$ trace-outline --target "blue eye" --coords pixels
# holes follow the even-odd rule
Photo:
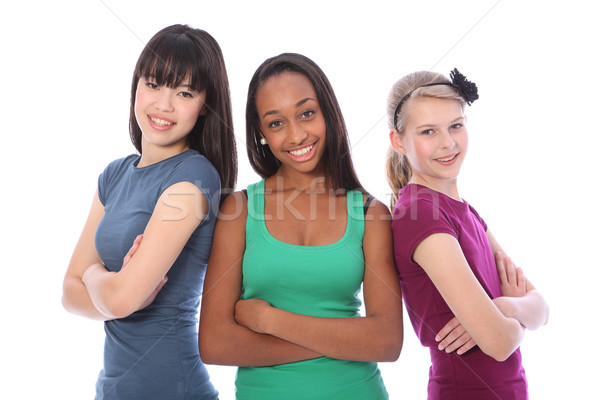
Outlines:
[[[455,124],[454,124],[449,128],[454,129],[460,129],[463,125],[461,123],[457,123]]]
[[[433,130],[432,129],[428,129],[423,131],[420,133],[423,135],[429,135],[433,134]]]

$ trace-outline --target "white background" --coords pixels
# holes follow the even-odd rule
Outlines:
[[[161,28],[178,22],[209,31],[222,46],[229,74],[240,163],[239,189],[257,180],[245,156],[245,97],[250,77],[263,59],[288,51],[306,54],[321,66],[332,82],[348,124],[356,169],[366,189],[387,203],[390,195],[384,179],[384,155],[388,144],[384,105],[390,86],[400,77],[415,70],[433,70],[446,73],[456,67],[479,86],[480,98],[469,110],[470,151],[460,179],[461,195],[477,208],[503,246],[552,305],[549,325],[526,335],[522,351],[532,399],[589,398],[596,396],[598,347],[595,338],[598,331],[596,285],[598,277],[598,184],[600,63],[596,54],[600,29],[588,1],[371,1],[239,2],[169,1],[38,1],[1,3],[0,9],[0,105],[2,113],[0,148],[2,289],[0,293],[1,320],[0,361],[4,368],[0,381],[0,399],[91,399],[102,360],[103,324],[67,314],[60,304],[62,278],[84,222],[95,190],[97,176],[109,161],[134,152],[127,133],[131,74],[144,43]],[[379,364],[392,399],[425,398],[429,355],[417,342],[409,320],[405,317],[405,345],[398,362]],[[209,367],[223,400],[233,399],[234,367]]]

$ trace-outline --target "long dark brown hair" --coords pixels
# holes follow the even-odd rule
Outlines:
[[[186,25],[172,25],[161,30],[152,37],[143,50],[137,62],[132,80],[130,110],[130,137],[138,152],[142,152],[141,139],[142,133],[135,117],[135,98],[139,78],[152,78],[157,85],[172,88],[179,86],[187,77],[192,88],[199,92],[206,90],[205,106],[207,110],[206,115],[199,117],[194,127],[187,137],[187,145],[207,158],[217,170],[221,179],[222,190],[233,189],[237,178],[237,154],[233,130],[232,111],[228,79],[223,56],[220,47],[214,38],[203,30],[192,28]]]
[[[259,88],[270,77],[291,71],[300,73],[307,77],[314,87],[319,105],[323,113],[326,126],[326,144],[324,156],[326,175],[333,189],[362,189],[354,168],[351,157],[348,135],[344,119],[335,94],[329,81],[320,67],[307,57],[296,53],[284,53],[268,59],[261,64],[253,76],[249,85],[246,112],[246,134],[248,158],[253,169],[263,178],[274,175],[282,164],[273,154],[268,146],[260,144],[260,120],[256,105],[256,95]]]

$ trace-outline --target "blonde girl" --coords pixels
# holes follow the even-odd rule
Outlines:
[[[400,79],[392,88],[388,100],[388,118],[391,146],[387,159],[388,180],[395,196],[392,224],[396,265],[407,310],[416,333],[423,345],[429,348],[432,365],[429,372],[428,399],[527,399],[527,385],[519,348],[525,329],[536,329],[547,322],[548,307],[541,295],[506,256],[484,221],[470,204],[460,197],[457,181],[460,170],[468,149],[468,138],[464,107],[478,98],[477,87],[455,69],[451,74],[451,80],[437,73],[429,72],[415,72]]]

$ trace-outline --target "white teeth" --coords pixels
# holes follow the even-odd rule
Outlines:
[[[288,152],[291,153],[291,154],[298,157],[308,153],[312,150],[313,146],[314,145],[309,145],[311,146],[308,146],[299,150],[291,151]]]
[[[152,118],[151,116],[151,119],[156,125],[160,126],[164,126],[173,125],[173,123],[171,122],[156,118]]]
[[[456,153],[455,155],[453,155],[449,157],[442,159],[438,159],[438,161],[443,162],[445,162],[450,161],[456,157]]]

